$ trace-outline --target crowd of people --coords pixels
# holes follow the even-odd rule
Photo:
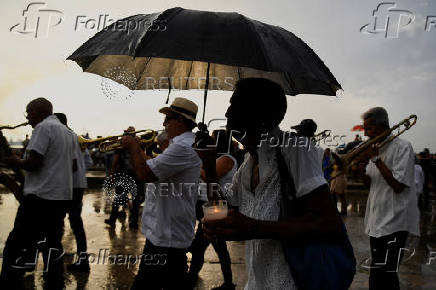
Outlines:
[[[165,256],[165,263],[150,263],[142,258],[131,289],[193,289],[204,262],[204,253],[209,244],[213,246],[220,260],[224,283],[216,289],[234,289],[230,257],[225,241],[245,241],[247,280],[246,289],[304,289],[319,282],[329,289],[347,289],[354,278],[356,262],[341,215],[347,215],[346,188],[346,171],[336,163],[329,149],[324,150],[312,141],[318,125],[308,118],[293,127],[295,133],[284,132],[278,128],[287,111],[287,101],[283,89],[275,82],[260,78],[248,78],[237,82],[226,113],[227,129],[216,131],[210,136],[193,133],[198,109],[195,103],[184,98],[175,98],[171,105],[158,110],[164,115],[163,125],[165,130],[156,138],[162,153],[151,159],[134,135],[135,127],[127,128],[121,140],[122,149],[115,151],[110,166],[109,176],[118,172],[132,176],[138,189],[138,195],[132,202],[129,218],[130,229],[140,228],[146,239],[143,250],[143,257]],[[26,171],[23,191],[24,197],[19,206],[13,228],[8,237],[3,253],[3,263],[0,281],[2,289],[19,288],[25,272],[34,270],[35,265],[27,263],[42,251],[47,271],[43,276],[48,289],[62,289],[64,272],[62,240],[65,217],[67,213],[77,241],[78,260],[66,268],[73,271],[89,271],[86,237],[81,216],[83,193],[87,186],[85,172],[92,164],[89,152],[80,150],[77,135],[68,127],[65,113],[53,113],[52,104],[42,97],[31,101],[26,107],[27,117],[33,131],[22,158],[9,156],[9,164]],[[399,137],[383,147],[371,146],[359,164],[358,171],[369,190],[365,220],[365,233],[369,236],[372,258],[369,285],[370,289],[399,289],[398,263],[408,235],[419,236],[418,192],[422,194],[422,204],[428,204],[429,167],[423,160],[429,159],[426,152],[419,156],[422,168],[418,168],[411,144]],[[365,135],[371,140],[390,128],[387,110],[376,106],[362,114]],[[226,199],[229,205],[228,215],[224,219],[210,220],[203,217],[202,205],[213,199]],[[343,263],[324,264],[313,255],[310,263],[297,253],[312,253],[313,246],[333,260],[341,258]],[[114,228],[120,206],[114,202],[110,216],[105,222]],[[242,144],[246,153],[243,160],[234,141],[231,136]],[[218,184],[218,192],[209,189],[209,184]],[[205,138],[206,147],[197,145],[200,138]],[[193,253],[189,268],[186,252]],[[327,280],[321,272],[329,270],[331,274]],[[336,205],[336,196],[341,200],[340,212]],[[200,189],[200,183],[207,183],[206,191]],[[335,275],[341,275],[341,279],[335,280]],[[144,202],[140,218],[140,205]]]

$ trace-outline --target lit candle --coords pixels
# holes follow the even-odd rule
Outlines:
[[[203,207],[204,216],[205,220],[215,220],[222,219],[226,217],[228,212],[227,205],[226,203],[222,203],[224,204],[212,205],[205,204]]]

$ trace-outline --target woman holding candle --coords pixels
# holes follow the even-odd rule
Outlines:
[[[335,239],[341,230],[338,216],[329,196],[328,186],[319,163],[319,157],[306,147],[284,142],[280,151],[293,178],[297,196],[306,214],[297,218],[279,220],[282,195],[280,177],[276,154],[277,140],[281,140],[283,133],[278,127],[286,112],[287,100],[282,88],[278,84],[266,79],[252,78],[240,80],[237,84],[226,113],[228,130],[232,130],[233,134],[244,146],[249,154],[233,178],[232,197],[228,201],[234,206],[239,206],[239,211],[231,210],[225,219],[204,221],[204,230],[209,239],[221,238],[227,240],[246,240],[246,260],[248,279],[245,289],[296,289],[296,287],[283,253],[282,241],[290,240],[302,243],[316,240]],[[204,169],[213,170],[212,166],[203,164]]]

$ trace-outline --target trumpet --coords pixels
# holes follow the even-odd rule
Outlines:
[[[94,139],[85,139],[84,137],[80,136],[78,136],[78,140],[80,147],[82,151],[86,149],[90,146],[96,144],[100,144],[104,142],[109,142],[114,141],[118,139],[124,135],[124,134],[120,135],[110,136],[105,137],[101,137]],[[134,134],[147,131],[148,130],[138,130],[140,131],[129,132],[129,134]]]
[[[79,145],[81,150],[83,151],[91,146],[91,145],[100,143],[109,140],[118,138],[117,137],[117,136],[99,137],[101,138],[91,139],[87,139],[79,135],[78,138]]]
[[[6,129],[14,129],[23,126],[28,125],[28,122],[13,126],[0,126],[0,180],[0,184],[2,184],[12,192],[16,199],[20,202],[22,201],[24,197],[23,193],[24,181],[24,174],[22,170],[17,168],[12,168],[4,162],[3,164],[4,158],[11,156],[13,154],[8,142],[1,132],[1,130]],[[12,171],[12,173],[8,172],[2,169],[6,169]]]
[[[325,130],[317,134],[312,137],[315,141],[317,143],[324,139],[325,139],[331,135],[331,130],[327,130],[329,129]]]
[[[8,125],[4,126],[0,126],[0,130],[7,129],[13,129],[23,126],[29,125],[29,123],[27,122],[14,126],[10,126]]]
[[[417,115],[410,115],[409,117],[403,120],[396,125],[389,129],[372,139],[370,139],[360,144],[348,153],[339,155],[337,153],[334,157],[336,161],[332,164],[322,169],[325,170],[329,169],[335,164],[341,169],[339,174],[331,177],[333,179],[342,174],[347,173],[350,168],[355,168],[358,158],[371,146],[376,145],[379,149],[383,147],[402,134],[416,124],[417,119]],[[391,133],[398,129],[397,133],[391,136],[390,137]],[[400,127],[404,126],[404,128]]]
[[[122,148],[121,141],[122,136],[126,135],[124,134],[122,135],[116,136],[112,136],[113,138],[107,140],[99,144],[99,148],[100,152],[108,152],[116,150]],[[146,132],[144,133],[139,135],[139,142],[141,146],[145,146],[145,147],[149,146],[154,142],[155,138],[157,135],[157,131],[152,130],[150,129],[146,129],[148,130],[143,130],[132,132],[127,133],[125,134],[130,135],[135,134],[141,132]]]

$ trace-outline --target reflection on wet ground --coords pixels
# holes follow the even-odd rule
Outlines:
[[[129,229],[127,218],[117,220],[116,227],[112,229],[104,223],[104,219],[108,217],[111,207],[106,202],[101,189],[88,189],[84,197],[82,217],[84,221],[88,242],[88,249],[90,253],[91,270],[89,274],[77,272],[66,271],[66,289],[129,289],[138,268],[136,257],[141,255],[145,239],[139,230]],[[421,238],[410,239],[408,243],[409,252],[405,253],[406,257],[400,268],[400,277],[402,289],[436,289],[436,205],[433,200],[432,209],[421,212]],[[366,193],[352,188],[347,196],[348,202],[348,216],[344,218],[355,252],[359,267],[353,283],[351,289],[368,289],[368,276],[367,261],[370,254],[369,249],[369,240],[363,231],[363,219],[366,202]],[[0,251],[2,252],[8,234],[12,227],[18,205],[13,196],[4,189],[0,187]],[[220,285],[223,281],[218,257],[210,246],[205,254],[205,263],[196,289],[209,289]],[[229,251],[232,258],[232,266],[234,281],[238,289],[242,289],[246,280],[244,252],[244,242],[230,242]],[[76,246],[76,241],[66,218],[63,243],[66,252],[65,263],[73,262]],[[26,275],[26,286],[30,289],[42,289],[42,258],[38,264],[37,271]]]
[[[404,257],[399,269],[399,273],[401,289],[436,289],[436,222],[435,215],[436,203],[432,200],[431,210],[421,211],[421,237],[409,237],[404,252]],[[364,232],[363,221],[364,211],[366,203],[366,195],[362,193],[356,193],[347,197],[349,203],[348,210],[348,216],[344,218],[351,241],[353,245],[358,265],[357,273],[354,279],[351,289],[368,289],[368,283],[370,255],[369,238]]]

